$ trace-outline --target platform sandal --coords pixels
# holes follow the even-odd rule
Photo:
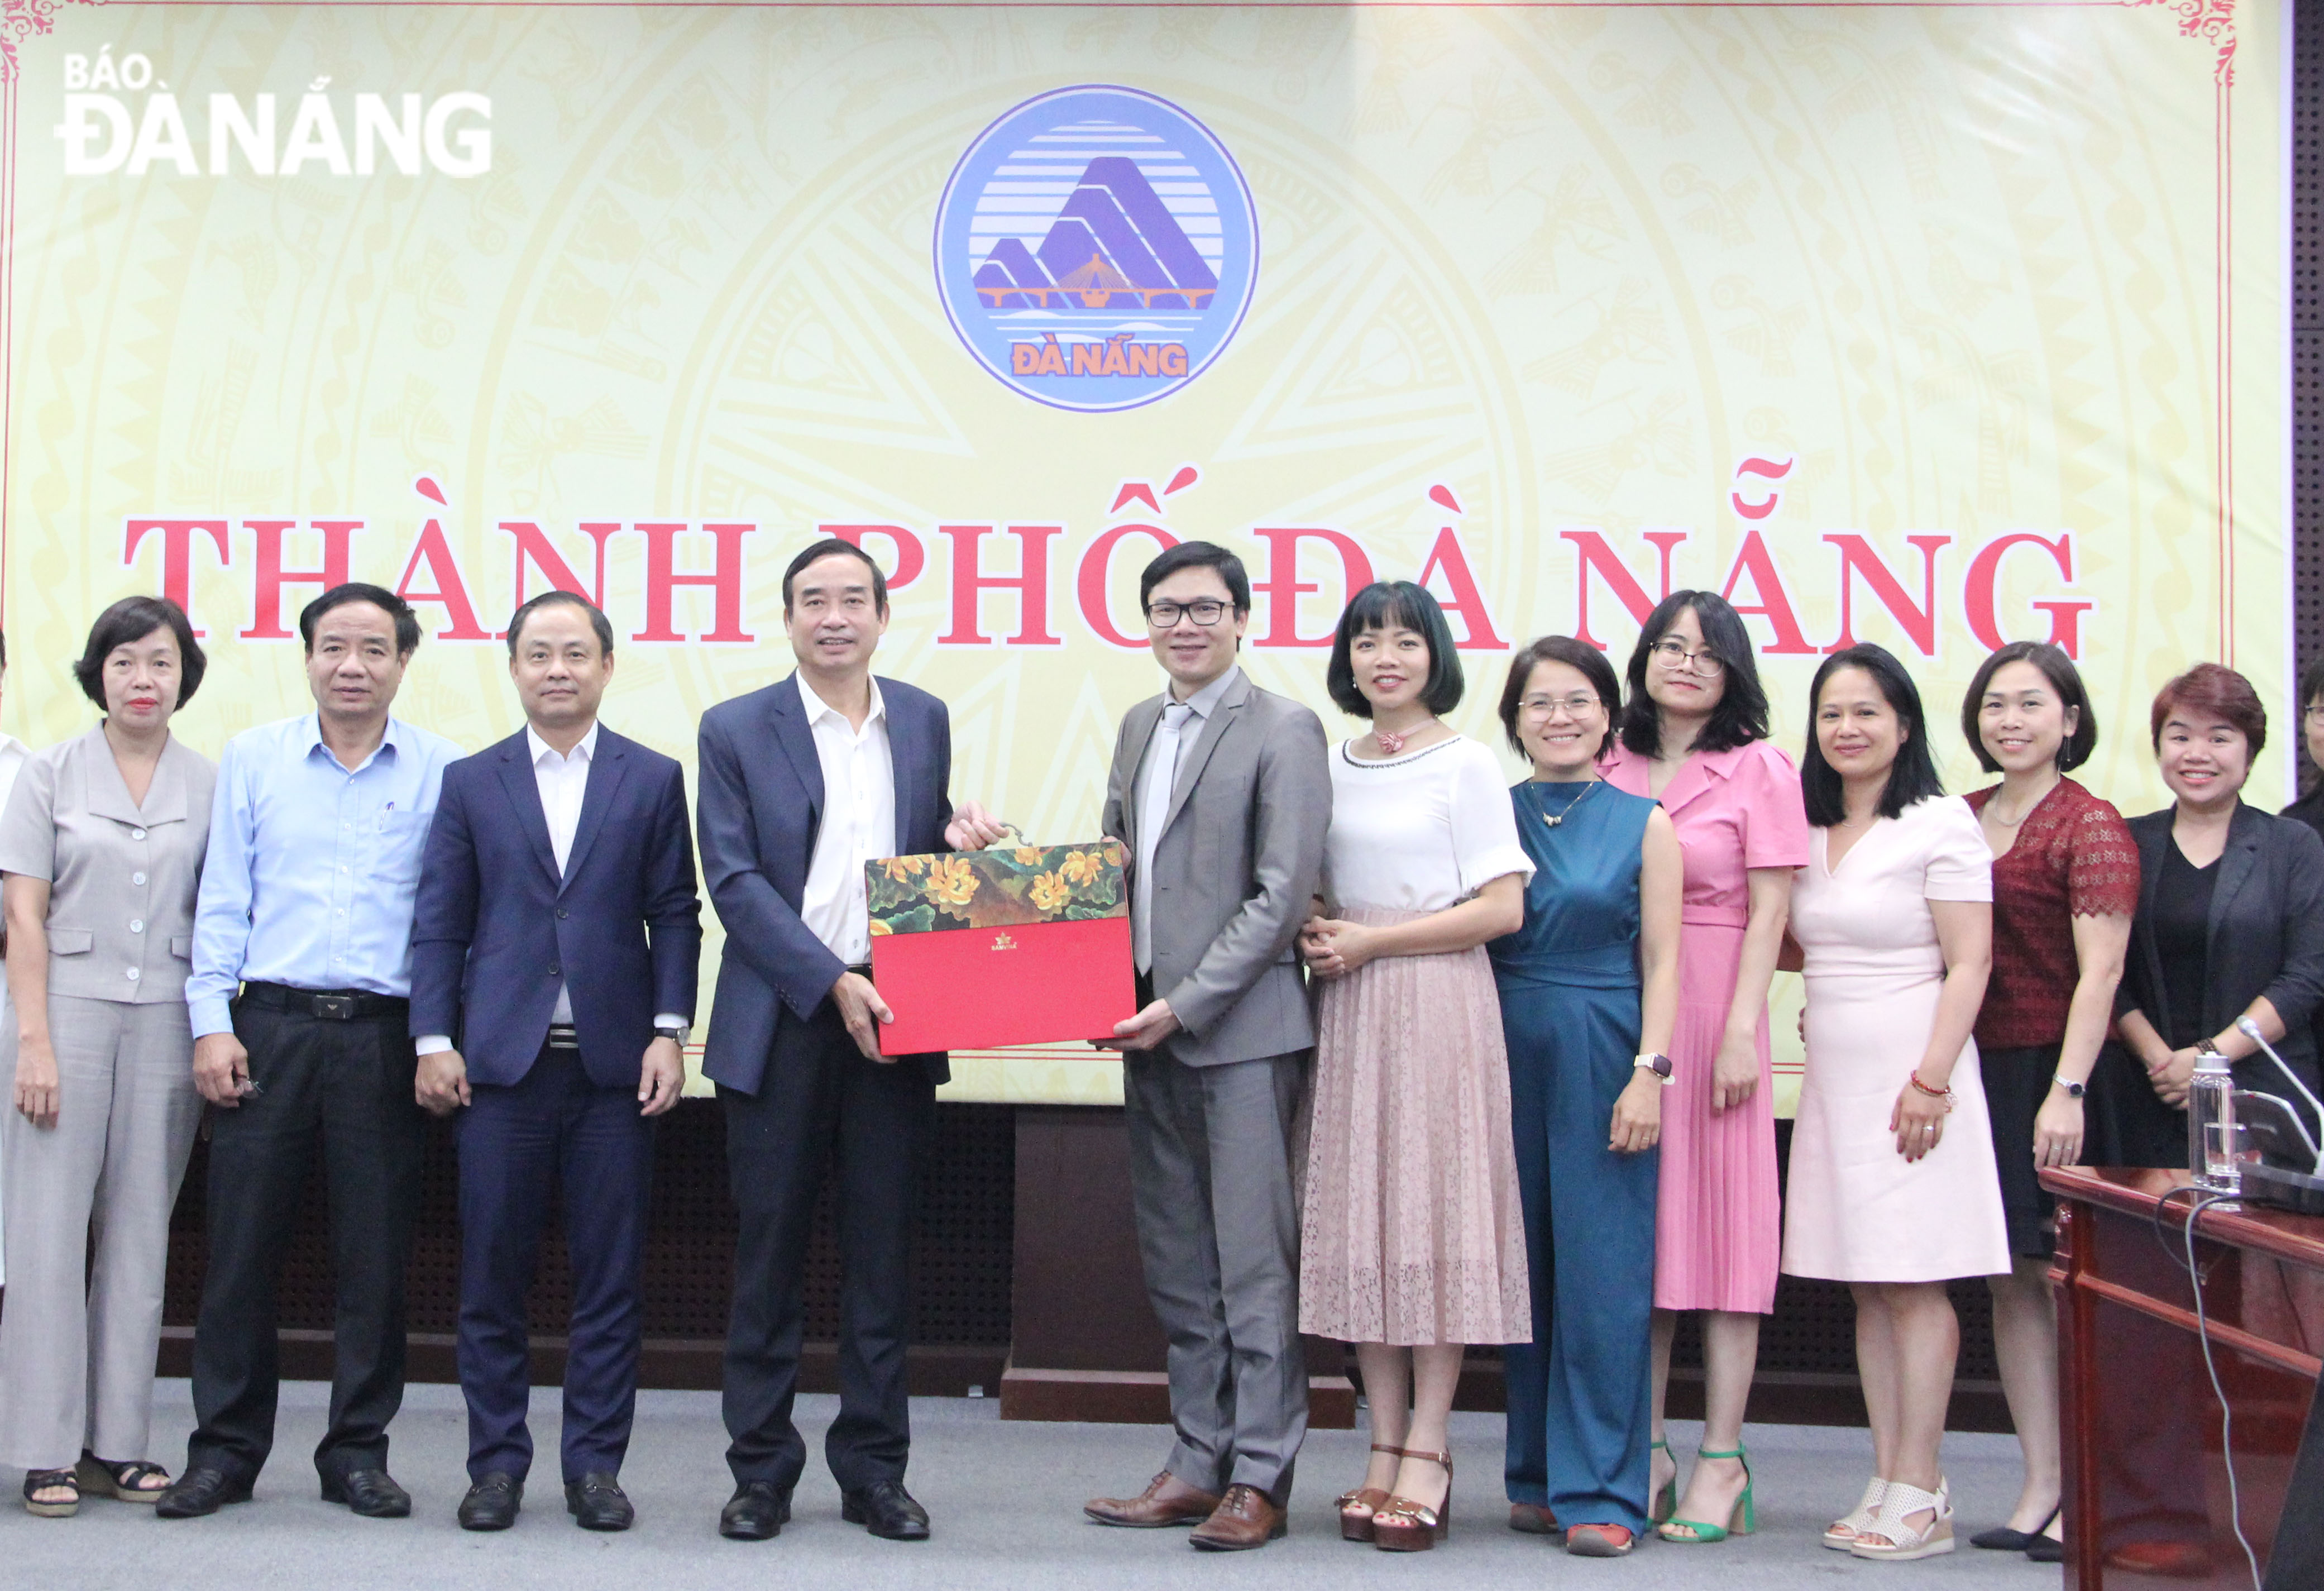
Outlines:
[[[23,1487],[23,1504],[28,1512],[38,1517],[70,1517],[77,1512],[80,1500],[79,1487],[74,1469],[31,1470],[26,1474]],[[69,1490],[73,1494],[68,1500],[41,1500],[35,1496],[38,1492]]]
[[[1748,1535],[1756,1530],[1756,1512],[1752,1479],[1746,1449],[1740,1443],[1736,1449],[1726,1451],[1698,1450],[1698,1459],[1737,1458],[1742,1465],[1746,1483],[1732,1509],[1726,1525],[1672,1518],[1658,1527],[1658,1533],[1663,1540],[1683,1544],[1707,1544],[1725,1540],[1729,1535]],[[1674,1534],[1680,1528],[1692,1534]]]
[[[168,1487],[169,1475],[161,1466],[144,1460],[123,1461],[103,1460],[85,1451],[76,1466],[77,1485],[84,1495],[106,1496],[131,1503],[153,1504]],[[164,1484],[152,1488],[139,1483],[158,1476]]]
[[[1909,1561],[1952,1552],[1956,1547],[1948,1485],[1941,1478],[1939,1489],[1933,1493],[1895,1480],[1888,1484],[1877,1519],[1850,1543],[1851,1555],[1868,1560]],[[1926,1527],[1916,1530],[1904,1522],[1908,1515],[1926,1509],[1933,1516]]]
[[[1677,1478],[1674,1466],[1674,1475],[1656,1494],[1648,1512],[1648,1523],[1658,1526],[1674,1516],[1678,1500]],[[1657,1449],[1668,1452],[1666,1440],[1657,1439],[1650,1442],[1650,1454]]]
[[[1827,1527],[1821,1537],[1823,1546],[1841,1552],[1849,1550],[1858,1534],[1869,1529],[1878,1515],[1888,1483],[1885,1478],[1876,1476],[1868,1481],[1861,1501],[1856,1509]]]
[[[1335,1501],[1343,1540],[1368,1542],[1373,1541],[1373,1519],[1391,1499],[1391,1494],[1382,1488],[1360,1486],[1342,1494]],[[1408,1456],[1402,1448],[1375,1443],[1370,1446],[1370,1452],[1391,1454],[1400,1457]],[[1359,1507],[1364,1510],[1360,1515],[1352,1511]]]
[[[1445,1469],[1446,1491],[1442,1503],[1433,1508],[1400,1495],[1391,1497],[1386,1506],[1372,1516],[1373,1545],[1388,1551],[1414,1551],[1428,1549],[1448,1535],[1453,1461],[1451,1453],[1406,1450],[1403,1457],[1434,1463]]]

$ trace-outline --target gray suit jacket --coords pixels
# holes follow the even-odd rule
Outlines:
[[[1178,1060],[1198,1067],[1266,1058],[1311,1048],[1314,1033],[1295,945],[1318,889],[1332,798],[1324,733],[1312,710],[1253,685],[1246,673],[1224,693],[1190,750],[1182,754],[1168,813],[1156,848],[1152,880],[1137,876],[1138,769],[1161,717],[1163,697],[1140,701],[1123,718],[1109,777],[1103,827],[1129,853],[1132,892],[1150,891],[1154,989],[1169,1004],[1185,1031],[1169,1046]]]

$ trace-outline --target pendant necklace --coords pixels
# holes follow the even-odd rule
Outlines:
[[[1554,829],[1561,826],[1565,819],[1594,790],[1601,781],[1590,781],[1584,787],[1581,793],[1572,799],[1562,811],[1553,815],[1545,809],[1539,813],[1546,827]],[[1546,796],[1537,797],[1545,809]]]

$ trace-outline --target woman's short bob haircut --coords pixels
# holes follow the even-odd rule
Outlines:
[[[2255,761],[2265,745],[2267,721],[2265,708],[2258,693],[2245,676],[2218,663],[2200,662],[2169,681],[2155,697],[2151,712],[2151,735],[2154,752],[2159,755],[2161,735],[2172,711],[2186,709],[2223,719],[2246,736],[2249,758]]]
[[[2077,668],[2063,651],[2052,643],[2023,641],[2006,643],[1990,654],[1975,674],[1962,700],[1961,730],[1981,768],[1987,772],[1999,772],[2000,765],[1986,748],[1981,736],[1981,706],[1994,677],[2002,668],[2019,661],[2032,664],[2043,674],[2063,707],[2075,712],[2075,727],[2063,737],[2055,762],[2060,773],[2070,772],[2088,761],[2098,744],[2098,727]]]
[[[1922,701],[1914,681],[1895,657],[1876,643],[1858,643],[1830,655],[1816,671],[1811,688],[1809,727],[1801,769],[1804,809],[1811,826],[1831,828],[1846,818],[1841,777],[1823,757],[1816,725],[1821,694],[1830,678],[1841,670],[1854,668],[1868,673],[1898,718],[1904,735],[1877,808],[1880,817],[1894,819],[1920,800],[1944,793],[1932,754]]]
[[[1370,718],[1374,708],[1355,684],[1351,649],[1358,634],[1374,629],[1406,628],[1424,637],[1430,653],[1429,674],[1419,700],[1438,716],[1452,711],[1463,696],[1464,680],[1450,626],[1436,599],[1424,587],[1409,581],[1373,582],[1356,592],[1342,613],[1333,638],[1326,676],[1327,689],[1333,702],[1351,716]]]
[[[1705,648],[1724,665],[1722,696],[1694,743],[1694,750],[1720,753],[1767,737],[1768,703],[1757,673],[1755,647],[1739,615],[1726,599],[1710,591],[1679,590],[1665,597],[1648,615],[1627,665],[1628,707],[1619,725],[1621,743],[1635,754],[1653,758],[1660,750],[1660,709],[1648,692],[1646,681],[1654,650],[1684,611],[1693,610]]]
[[[180,708],[192,700],[206,672],[207,660],[186,614],[177,603],[166,597],[140,596],[122,598],[105,609],[91,627],[82,656],[73,665],[73,673],[84,692],[101,711],[107,708],[104,681],[105,661],[116,648],[143,640],[158,629],[168,628],[173,634],[180,654],[180,688],[176,705]]]
[[[1509,745],[1521,756],[1530,756],[1517,729],[1520,705],[1536,666],[1544,662],[1563,662],[1583,673],[1607,713],[1608,727],[1594,755],[1602,760],[1612,749],[1622,707],[1619,682],[1605,655],[1594,646],[1568,636],[1553,635],[1538,638],[1514,657],[1500,699],[1499,717]]]

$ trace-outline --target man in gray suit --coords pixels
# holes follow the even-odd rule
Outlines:
[[[1306,1422],[1306,1374],[1297,1327],[1297,1203],[1291,1138],[1314,1032],[1294,944],[1317,889],[1332,800],[1323,730],[1313,711],[1254,686],[1236,664],[1250,607],[1250,580],[1239,558],[1199,541],[1167,550],[1144,570],[1139,583],[1154,652],[1171,679],[1167,693],[1135,706],[1123,720],[1110,775],[1104,828],[1129,851],[1133,942],[1141,1010],[1120,1027],[1136,1215],[1148,1296],[1168,1336],[1169,1388],[1177,1440],[1163,1470],[1137,1498],[1097,1498],[1084,1511],[1097,1522],[1137,1528],[1194,1523],[1194,1544],[1213,1550],[1254,1548],[1285,1533],[1285,1507]]]

